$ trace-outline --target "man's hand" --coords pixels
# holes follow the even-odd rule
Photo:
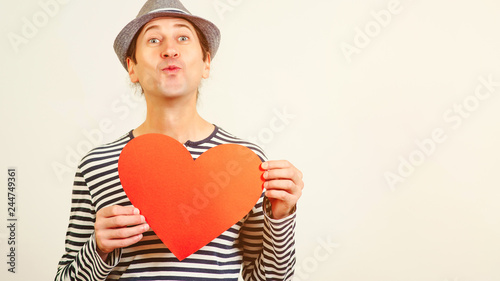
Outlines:
[[[302,180],[303,176],[302,173],[289,162],[285,160],[281,160],[279,161],[268,161],[261,164],[262,169],[266,170],[263,175],[265,180],[264,187],[266,190],[265,196],[270,200],[272,207],[273,219],[280,219],[290,215],[302,193],[302,191],[304,184]]]
[[[132,206],[125,207],[116,205],[103,208],[96,213],[96,221],[94,227],[98,253],[103,260],[106,261],[108,254],[118,248],[126,247],[136,243],[142,239],[142,233],[149,230],[149,226],[145,223],[145,218],[140,214],[139,210]]]

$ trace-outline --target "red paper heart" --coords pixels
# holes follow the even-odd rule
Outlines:
[[[133,205],[138,208],[145,217],[148,223],[162,241],[180,261],[200,249],[244,217],[254,206],[261,195],[263,186],[262,173],[260,169],[261,159],[249,148],[235,144],[222,144],[207,150],[194,161],[188,150],[175,139],[161,134],[145,134],[131,140],[122,150],[118,163],[118,170],[121,183],[125,192]]]

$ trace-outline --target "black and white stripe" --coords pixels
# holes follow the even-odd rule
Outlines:
[[[181,262],[170,252],[153,231],[146,232],[142,240],[134,245],[113,251],[109,259],[110,264],[104,263],[97,254],[93,227],[96,212],[105,206],[118,205],[126,206],[131,204],[122,187],[118,175],[118,159],[123,148],[133,137],[132,131],[113,142],[93,149],[81,161],[76,174],[73,188],[70,219],[66,239],[66,252],[61,258],[55,280],[183,280],[237,280],[241,270],[244,280],[292,280],[295,262],[294,235],[295,221],[295,214],[280,220],[271,219],[268,215],[268,204],[263,195],[247,216],[202,248]],[[237,138],[216,126],[214,131],[207,139],[197,142],[187,142],[185,145],[194,159],[210,148],[225,143],[234,143],[246,146],[251,149],[265,162],[265,155],[258,146]]]

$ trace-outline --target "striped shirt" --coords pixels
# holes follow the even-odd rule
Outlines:
[[[130,206],[131,204],[121,185],[118,173],[118,160],[123,147],[134,137],[131,131],[115,141],[98,147],[92,150],[81,160],[76,173],[72,195],[70,220],[66,236],[65,253],[61,258],[55,280],[168,280],[237,280],[241,273],[244,280],[292,280],[295,262],[295,213],[283,219],[272,219],[270,215],[270,204],[263,192],[257,203],[246,216],[211,242],[180,262],[162,242],[152,230],[145,233],[141,241],[128,247],[116,249],[109,254],[107,262],[103,262],[96,250],[94,231],[94,224],[97,211],[105,207],[115,205]],[[184,145],[195,159],[207,150],[220,144],[229,143],[239,144],[250,148],[265,162],[265,155],[258,146],[237,138],[216,126],[213,133],[204,140],[196,142],[187,141]]]

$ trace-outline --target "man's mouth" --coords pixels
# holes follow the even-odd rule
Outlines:
[[[175,65],[170,65],[166,67],[161,70],[168,73],[174,73],[178,72],[181,68]]]

